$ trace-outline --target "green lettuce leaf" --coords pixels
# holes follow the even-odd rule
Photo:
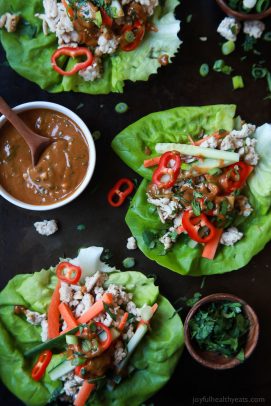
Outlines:
[[[233,120],[236,108],[234,105],[214,105],[216,106],[192,107],[180,107],[160,112],[153,113],[142,118],[129,126],[116,136],[112,143],[112,147],[117,154],[125,163],[139,174],[148,179],[152,178],[153,168],[144,168],[143,164],[145,160],[158,155],[155,152],[155,145],[159,142],[187,143],[187,135],[198,135],[202,129],[207,135],[219,129],[223,129],[230,131],[233,127]],[[150,149],[152,155],[146,155],[145,150],[146,147]]]
[[[159,292],[152,279],[148,278],[139,272],[115,272],[111,274],[107,283],[112,283],[124,285],[128,291],[134,294],[134,300],[138,307],[145,303],[152,304],[156,302],[160,305],[152,321],[152,329],[146,336],[139,346],[131,359],[131,365],[135,366],[135,371],[127,378],[112,392],[105,390],[92,396],[90,404],[97,406],[105,406],[115,404],[119,406],[131,405],[135,406],[139,405],[161,388],[170,378],[183,349],[184,342],[182,322],[177,314],[171,318],[174,313],[174,309],[171,305]],[[31,325],[22,317],[14,315],[13,308],[15,304],[23,305],[32,310],[46,312],[56,282],[56,278],[52,267],[49,271],[43,270],[34,274],[18,275],[12,279],[0,294],[0,377],[4,384],[20,399],[26,404],[32,406],[43,406],[50,400],[53,393],[62,387],[61,381],[52,382],[48,375],[48,371],[40,382],[33,381],[31,377],[31,369],[36,359],[24,359],[23,354],[26,350],[40,342],[40,327]],[[57,365],[61,355],[54,355],[50,366]]]
[[[44,37],[42,30],[42,21],[34,15],[43,12],[42,0],[34,0],[30,2],[22,0],[8,0],[0,3],[0,15],[6,12],[19,13],[22,17],[22,22],[15,33],[8,33],[4,30],[0,30],[0,38],[6,53],[7,59],[11,67],[22,76],[36,83],[42,88],[51,92],[72,91],[94,94],[106,94],[112,92],[122,92],[125,80],[135,81],[140,80],[147,80],[150,75],[157,72],[160,65],[158,61],[159,56],[166,54],[170,61],[177,51],[181,43],[177,35],[181,23],[174,18],[174,11],[179,2],[175,0],[166,0],[157,7],[152,20],[158,29],[157,33],[151,32],[147,33],[141,45],[135,50],[131,52],[118,51],[112,56],[107,56],[104,60],[104,72],[101,78],[92,82],[85,82],[78,74],[71,77],[63,77],[57,74],[51,67],[50,59],[57,46],[57,41],[54,33]],[[67,65],[68,70],[73,63],[72,59]]]
[[[156,211],[153,206],[147,202],[146,189],[148,182],[152,176],[153,168],[144,168],[143,164],[144,160],[156,156],[155,145],[159,142],[175,142],[187,143],[189,135],[193,137],[203,130],[207,135],[222,128],[229,131],[233,129],[235,106],[231,105],[216,105],[201,107],[180,107],[165,111],[151,114],[141,119],[128,127],[115,137],[112,143],[113,149],[125,163],[145,178],[135,195],[126,216],[126,222],[137,241],[139,247],[148,258],[169,269],[184,275],[208,275],[224,273],[238,269],[247,264],[253,256],[263,249],[266,244],[271,238],[271,215],[270,211],[271,195],[271,167],[270,163],[271,145],[270,125],[264,125],[256,131],[257,145],[257,151],[260,156],[260,162],[256,169],[249,179],[249,186],[244,191],[254,209],[253,213],[249,216],[236,219],[236,225],[240,231],[244,233],[244,237],[232,247],[220,246],[214,260],[205,259],[201,257],[202,249],[199,245],[193,248],[187,245],[189,239],[184,235],[179,236],[177,243],[166,253],[159,239],[170,227],[161,223]],[[145,151],[146,147],[151,151],[151,155],[146,155]]]
[[[260,157],[260,160],[248,182],[251,191],[255,198],[255,202],[263,214],[267,213],[271,205],[271,159],[270,161],[271,153],[271,124],[265,124],[256,129],[255,136],[256,140],[257,138],[256,150]]]
[[[271,212],[265,215],[261,215],[254,205],[254,212],[248,217],[238,221],[238,229],[244,233],[244,237],[232,247],[224,246],[220,246],[213,261],[201,257],[202,248],[199,246],[192,248],[187,245],[187,237],[183,235],[179,236],[177,241],[171,250],[165,253],[163,246],[157,241],[167,230],[167,225],[162,224],[156,212],[153,211],[153,206],[147,202],[146,191],[148,180],[143,180],[134,197],[125,219],[127,224],[137,241],[139,247],[146,256],[161,265],[180,274],[195,276],[220,274],[239,269],[247,264],[253,256],[260,252],[271,238]],[[253,195],[247,190],[250,202],[254,202]],[[154,244],[150,244],[151,240],[155,243],[155,247],[151,248]],[[146,239],[146,234],[151,237]]]

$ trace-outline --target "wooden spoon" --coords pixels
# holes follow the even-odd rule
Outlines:
[[[16,129],[19,133],[24,139],[28,145],[30,149],[32,159],[33,167],[37,164],[41,154],[54,140],[43,136],[39,135],[30,129],[24,122],[10,107],[0,95],[0,111],[6,118]]]

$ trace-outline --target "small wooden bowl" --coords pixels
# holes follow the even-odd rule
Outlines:
[[[265,18],[269,16],[271,16],[271,7],[268,8],[268,9],[261,13],[250,14],[248,13],[239,12],[230,8],[226,2],[227,1],[221,0],[216,0],[217,3],[222,10],[229,16],[235,17],[237,19],[242,21],[249,20],[260,20]]]
[[[253,309],[243,300],[233,295],[224,293],[215,293],[217,294],[212,294],[205,297],[200,300],[192,307],[187,315],[184,326],[185,340],[186,347],[193,358],[201,364],[206,367],[218,370],[230,369],[242,363],[236,358],[229,358],[214,352],[204,351],[200,349],[195,341],[191,339],[189,326],[189,322],[196,312],[204,305],[211,302],[224,301],[230,301],[242,303],[243,310],[250,323],[250,327],[246,344],[244,350],[245,360],[251,355],[255,348],[258,340],[259,332],[259,324],[257,316]]]

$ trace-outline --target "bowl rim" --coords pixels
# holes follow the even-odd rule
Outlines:
[[[91,133],[87,126],[84,122],[78,115],[68,108],[56,103],[45,101],[34,101],[25,103],[15,106],[12,110],[19,112],[38,109],[43,109],[52,110],[64,114],[76,123],[81,130],[85,138],[88,148],[90,157],[88,167],[84,179],[74,192],[69,196],[58,202],[45,205],[35,205],[24,202],[14,197],[10,194],[0,185],[0,196],[18,207],[34,211],[46,211],[56,209],[69,203],[78,197],[85,189],[89,183],[93,175],[96,163],[96,150],[94,141]],[[3,114],[0,118],[0,130],[7,120]]]
[[[236,358],[229,358],[228,362],[224,364],[220,364],[210,361],[203,357],[196,351],[194,346],[192,343],[189,327],[189,322],[196,312],[204,305],[211,302],[222,301],[227,300],[240,302],[244,309],[245,314],[246,314],[250,321],[254,321],[250,325],[250,333],[253,332],[253,341],[249,348],[245,348],[245,360],[251,355],[255,348],[257,344],[259,336],[259,323],[258,318],[255,312],[251,306],[247,302],[235,295],[227,293],[213,293],[202,298],[190,309],[185,319],[184,328],[185,344],[188,351],[193,358],[202,365],[209,368],[217,370],[223,370],[232,368],[237,366],[243,363]]]
[[[225,13],[238,19],[242,21],[249,20],[260,20],[266,18],[271,15],[271,6],[266,10],[261,13],[256,13],[250,14],[236,11],[229,7],[227,3],[223,0],[216,0],[216,1],[219,6]]]

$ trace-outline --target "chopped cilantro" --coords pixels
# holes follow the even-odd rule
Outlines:
[[[108,313],[111,318],[115,321],[117,320],[117,318],[116,314],[113,313],[110,308],[109,305],[104,302],[103,303],[104,309],[106,313]]]
[[[192,307],[199,301],[202,296],[203,295],[199,292],[195,292],[193,296],[193,297],[190,298],[185,301],[186,306],[191,307]]]
[[[198,345],[202,350],[216,352],[227,357],[236,357],[240,360],[244,359],[242,352],[244,346],[247,338],[247,334],[249,330],[249,322],[243,312],[241,303],[228,301],[218,301],[207,305],[198,310],[190,321],[189,326],[192,339],[196,340]]]
[[[142,234],[143,240],[145,244],[146,244],[148,248],[153,249],[156,245],[157,239],[157,235],[153,232],[148,230],[144,230]]]
[[[196,216],[200,216],[201,212],[201,207],[199,202],[194,199],[193,199],[191,203],[191,205],[193,212],[195,215]]]

